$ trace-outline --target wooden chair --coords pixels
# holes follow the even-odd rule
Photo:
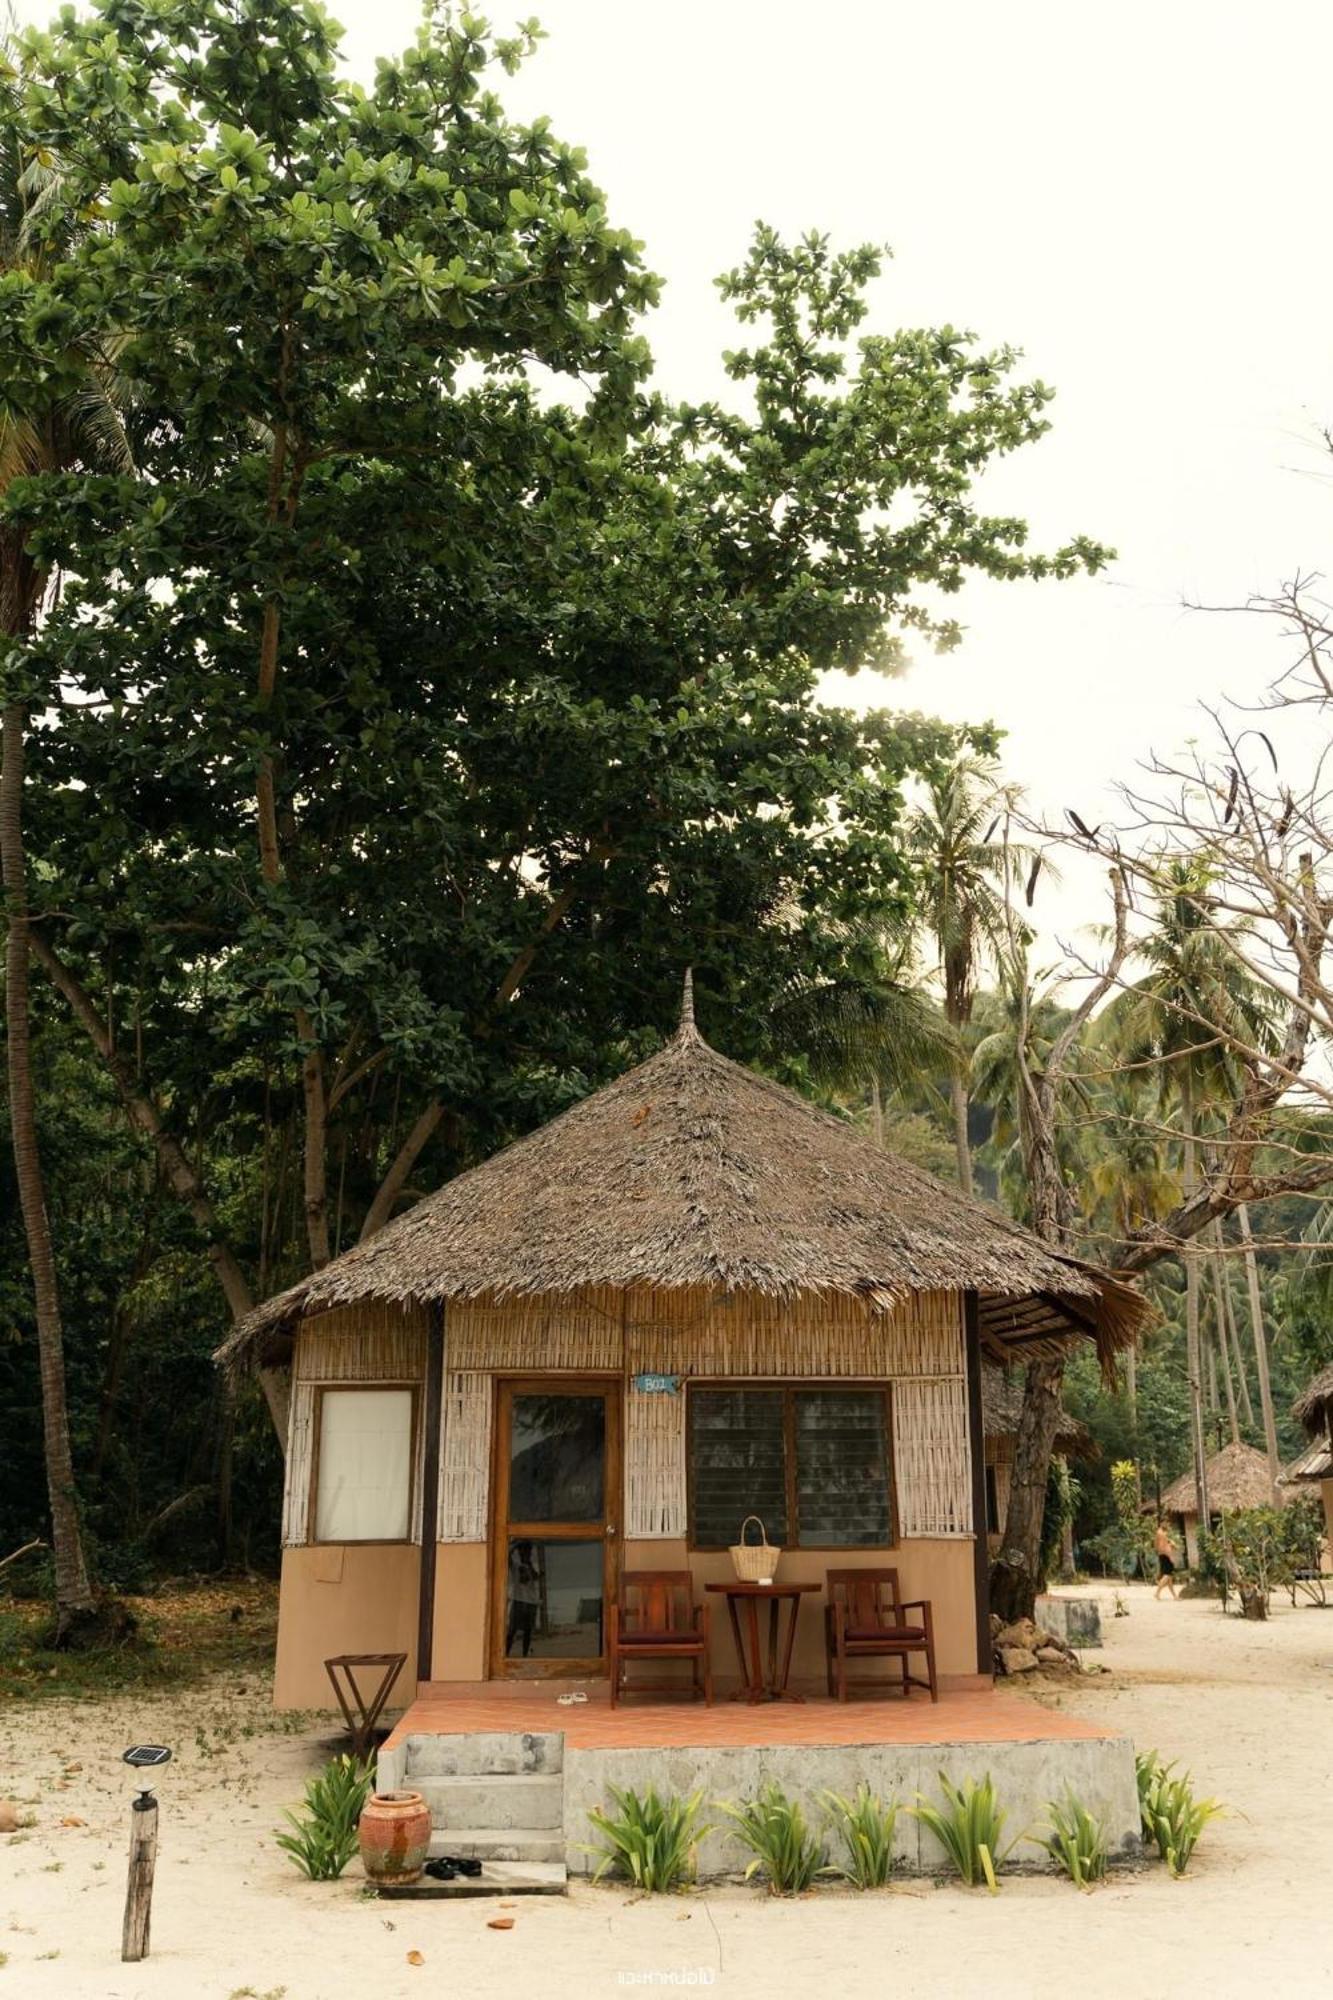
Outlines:
[[[710,1606],[695,1606],[691,1573],[687,1571],[626,1571],[621,1574],[617,1598],[609,1610],[608,1637],[611,1707],[617,1707],[622,1692],[680,1693],[687,1686],[695,1699],[702,1692],[706,1705],[712,1705],[713,1691],[710,1653]],[[692,1680],[635,1681],[632,1685],[623,1677],[629,1662],[637,1660],[689,1660],[692,1664]]]
[[[852,1657],[897,1658],[900,1667],[902,1695],[907,1698],[911,1686],[928,1689],[932,1701],[938,1700],[931,1608],[929,1600],[901,1600],[897,1570],[892,1568],[830,1569],[827,1573],[826,1633],[828,1694],[843,1702],[848,1699],[847,1661]],[[923,1680],[908,1673],[908,1659],[913,1653],[925,1655],[927,1679]],[[905,1613],[916,1612],[920,1618],[910,1622]],[[872,1682],[868,1684],[877,1692],[884,1684]]]

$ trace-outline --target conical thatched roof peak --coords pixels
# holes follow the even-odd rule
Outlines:
[[[1147,1310],[1137,1293],[1086,1263],[1060,1253],[990,1208],[870,1142],[844,1121],[714,1050],[698,1032],[687,975],[678,1030],[659,1052],[541,1128],[446,1184],[377,1234],[248,1316],[221,1352],[234,1362],[261,1337],[320,1310],[361,1300],[410,1302],[571,1292],[586,1287],[707,1287],[782,1295],[853,1291],[885,1306],[912,1291],[957,1289],[981,1295],[983,1331],[995,1357],[1024,1358],[1081,1334],[1096,1338],[1104,1361],[1131,1339]]]
[[[1278,1504],[1292,1496],[1275,1494],[1266,1455],[1245,1443],[1229,1443],[1206,1461],[1206,1485],[1210,1511],[1222,1513]],[[1160,1509],[1162,1513],[1194,1516],[1196,1511],[1194,1475],[1191,1469],[1180,1476],[1161,1494]]]
[[[1333,1363],[1312,1378],[1293,1406],[1293,1414],[1311,1436],[1328,1435],[1333,1428]]]

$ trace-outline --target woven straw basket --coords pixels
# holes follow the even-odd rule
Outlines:
[[[781,1554],[780,1549],[768,1543],[765,1526],[756,1514],[745,1517],[740,1529],[740,1541],[730,1547],[730,1555],[738,1580],[754,1582],[775,1577]],[[752,1522],[760,1528],[760,1542],[752,1544],[745,1541],[746,1530]]]

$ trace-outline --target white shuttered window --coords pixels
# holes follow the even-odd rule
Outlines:
[[[409,1388],[338,1388],[325,1389],[319,1399],[320,1420],[317,1447],[315,1540],[325,1543],[408,1540],[410,1532],[413,1446],[413,1391]]]

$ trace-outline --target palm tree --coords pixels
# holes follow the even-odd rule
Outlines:
[[[928,784],[926,799],[908,824],[909,845],[917,865],[922,919],[937,948],[946,1020],[959,1036],[971,1018],[979,974],[986,959],[1002,952],[1007,937],[1006,886],[1011,866],[1026,854],[994,836],[1012,808],[1015,794],[998,783],[992,763],[963,756]],[[961,1051],[950,1071],[950,1097],[959,1182],[965,1192],[972,1193],[973,1177],[968,1134],[968,1070]]]
[[[1233,1102],[1239,1085],[1232,1040],[1263,1046],[1272,1038],[1268,1009],[1221,932],[1210,906],[1207,879],[1192,862],[1174,857],[1163,866],[1155,925],[1139,947],[1148,972],[1112,1005],[1121,1048],[1127,1060],[1157,1063],[1161,1101],[1178,1105],[1182,1137],[1182,1196],[1187,1200],[1197,1187],[1201,1117],[1210,1099]],[[1183,1251],[1186,1282],[1186,1344],[1198,1518],[1208,1520],[1199,1306],[1199,1265],[1193,1251]]]
[[[773,1010],[769,1029],[776,1047],[804,1054],[815,1082],[835,1088],[868,1092],[876,1144],[884,1145],[884,1098],[956,1063],[958,1040],[915,975],[909,943],[880,933],[867,933],[854,941],[864,972],[793,980]]]
[[[95,1604],[83,1548],[70,1440],[59,1290],[38,1138],[29,999],[30,924],[22,817],[27,707],[23,692],[6,686],[0,718],[0,879],[6,912],[5,1009],[10,1120],[17,1179],[34,1292],[56,1595],[56,1643],[65,1644],[95,1618]],[[92,352],[84,352],[80,385],[37,414],[0,404],[0,500],[20,478],[84,464],[124,466],[129,450],[106,388],[110,373]],[[0,274],[22,271],[40,279],[54,249],[33,227],[35,219],[58,206],[59,183],[51,163],[25,159],[20,139],[20,69],[11,38],[0,41]],[[0,663],[11,662],[37,623],[48,580],[18,527],[0,524]]]

